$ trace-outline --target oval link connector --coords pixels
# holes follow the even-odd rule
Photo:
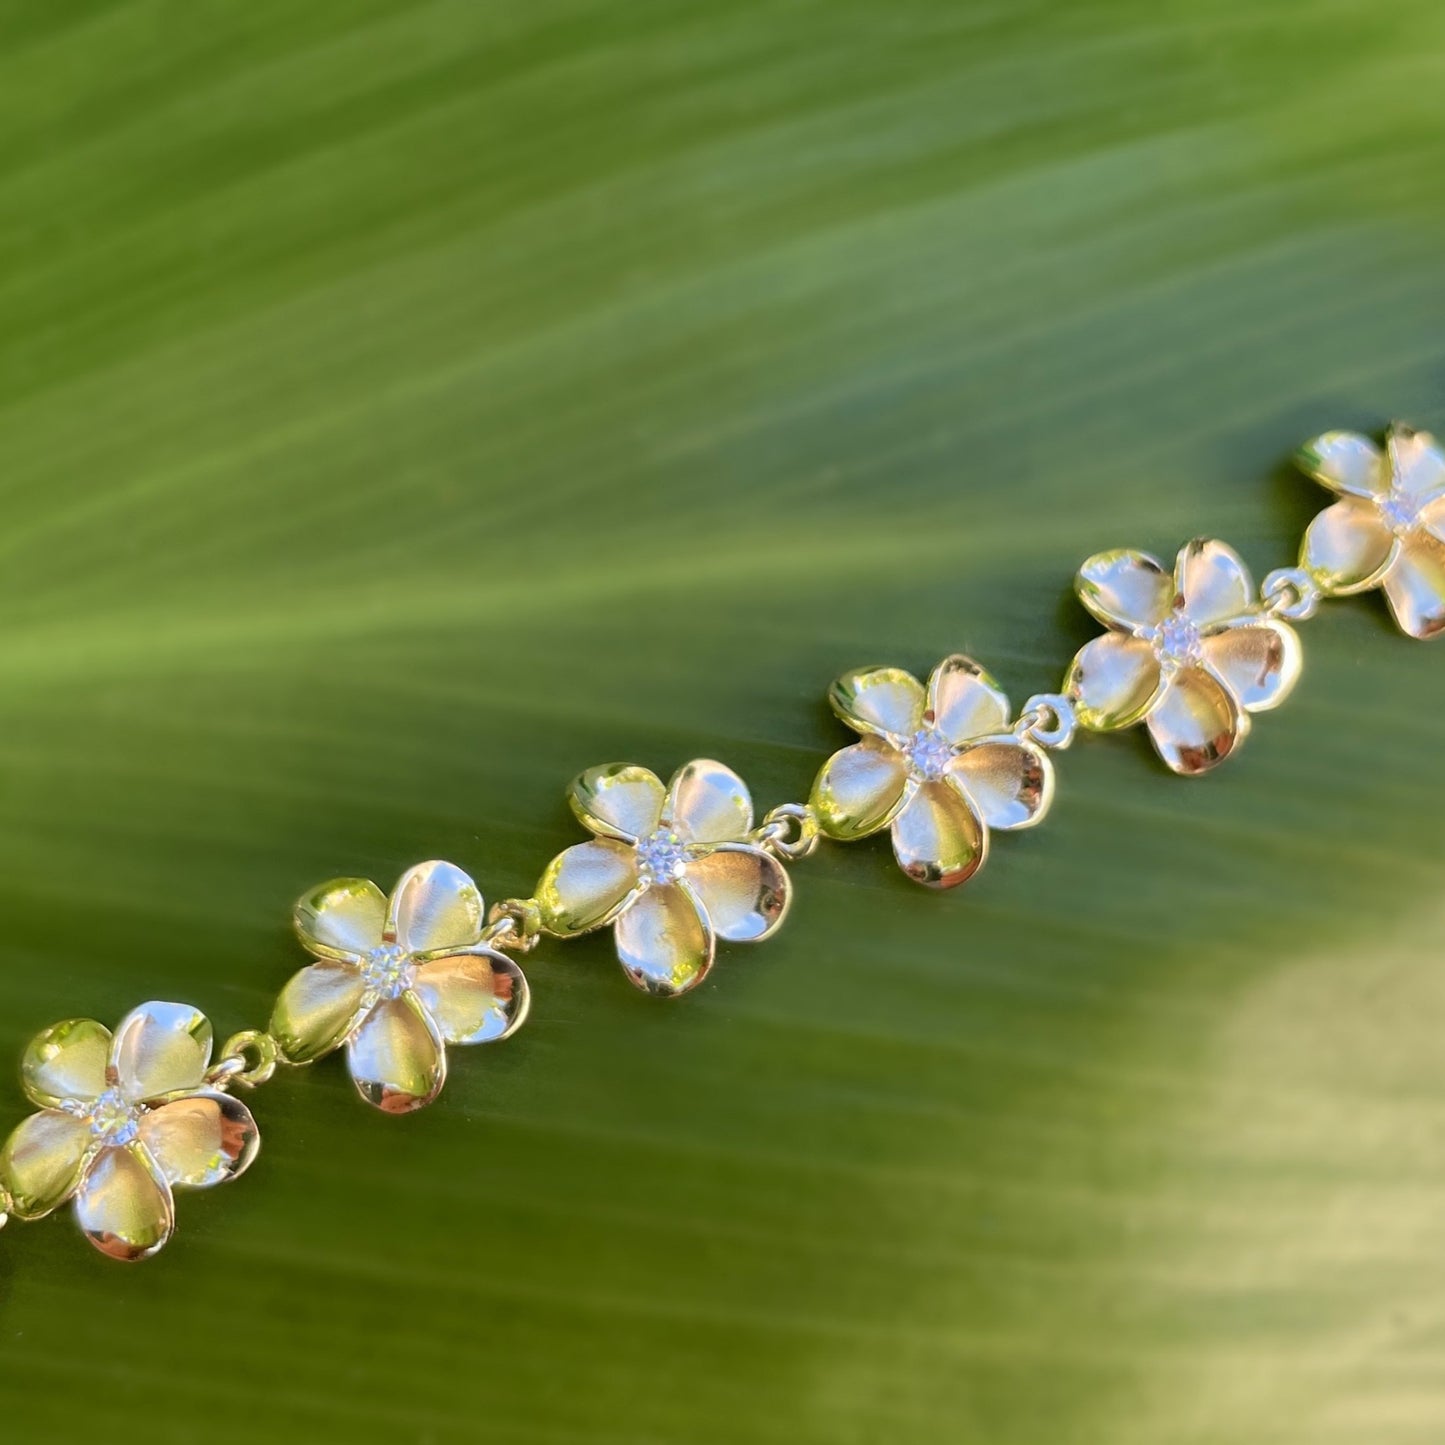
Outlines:
[[[1073,703],[1063,694],[1038,694],[1029,698],[1013,728],[1015,735],[1029,740],[1046,749],[1065,750],[1071,744],[1077,729],[1077,719]]]
[[[279,1049],[275,1040],[267,1033],[256,1029],[234,1034],[223,1046],[221,1059],[206,1072],[206,1082],[224,1091],[234,1087],[249,1089],[265,1084],[273,1077],[279,1060]]]
[[[801,804],[783,804],[771,810],[749,836],[750,840],[780,861],[789,862],[798,861],[811,855],[817,847],[820,835],[817,817],[810,806]]]
[[[494,948],[525,954],[538,944],[542,930],[541,912],[536,898],[502,900],[492,905],[488,912],[488,924],[482,935],[482,942]]]

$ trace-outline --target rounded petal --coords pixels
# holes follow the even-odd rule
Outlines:
[[[1176,588],[1181,600],[1181,611],[1199,627],[1216,625],[1247,615],[1255,609],[1253,584],[1245,564],[1230,546],[1214,539],[1196,538],[1181,549],[1176,562]]]
[[[298,899],[293,910],[293,926],[303,945],[317,957],[356,962],[382,943],[386,923],[387,899],[376,884],[365,879],[341,878],[321,884]]]
[[[1160,666],[1154,648],[1147,640],[1108,632],[1085,645],[1074,658],[1064,682],[1064,691],[1074,703],[1079,726],[1098,731],[1113,731],[1133,725],[1146,715],[1158,696],[1162,686]]]
[[[1391,429],[1387,440],[1391,459],[1394,486],[1418,503],[1423,503],[1445,493],[1445,454],[1431,434],[1397,426]]]
[[[1302,653],[1297,633],[1285,623],[1270,620],[1231,628],[1203,639],[1201,644],[1207,667],[1232,693],[1241,706],[1251,712],[1269,710],[1284,701],[1298,680],[1302,667]]]
[[[1373,441],[1361,434],[1343,431],[1330,431],[1304,444],[1296,454],[1297,465],[1312,478],[1335,491],[1362,497],[1370,497],[1388,490],[1390,478],[1383,454]]]
[[[138,1261],[159,1252],[174,1229],[174,1206],[170,1188],[143,1148],[124,1146],[102,1150],[89,1169],[76,1195],[75,1210],[77,1221],[92,1244],[104,1254],[123,1261]]]
[[[686,882],[648,888],[620,915],[614,928],[617,953],[628,978],[640,989],[659,996],[676,997],[700,984],[712,965],[714,954],[714,936]]]
[[[269,1030],[286,1059],[293,1064],[311,1063],[339,1046],[353,1030],[364,1002],[365,983],[360,971],[351,965],[327,960],[309,966],[296,973],[283,989],[274,1008]]]
[[[1248,730],[1249,717],[1236,702],[1231,693],[1203,667],[1186,667],[1170,678],[1158,703],[1148,716],[1148,726],[1154,746],[1165,763],[1179,775],[1199,775],[1209,770],[1231,753]]]
[[[91,1101],[106,1089],[106,1073],[112,1037],[109,1030],[93,1019],[72,1019],[54,1025],[35,1037],[27,1047],[22,1059],[21,1074],[24,1089],[31,1101],[42,1108],[54,1107],[65,1100]]]
[[[111,1064],[124,1097],[131,1102],[149,1101],[178,1090],[193,1090],[202,1087],[213,1049],[213,1029],[205,1015],[190,1005],[151,1001],[131,1011],[117,1027],[111,1049]]]
[[[974,661],[956,653],[942,661],[929,678],[928,704],[934,727],[951,743],[957,745],[966,741],[1007,730],[1010,718],[1010,708],[1007,698],[990,675]]]
[[[485,924],[485,904],[478,886],[462,869],[448,862],[435,860],[416,865],[403,874],[391,896],[386,929],[401,947],[416,954],[444,949],[465,948],[479,941]]]
[[[1445,541],[1445,496],[1423,505],[1419,514],[1419,523],[1438,540]]]
[[[561,937],[587,932],[612,920],[638,885],[636,857],[633,847],[613,839],[599,838],[570,847],[552,860],[537,886],[536,895],[544,928]]]
[[[733,942],[761,940],[774,931],[783,920],[791,899],[791,882],[780,862],[755,847],[727,845],[687,865],[686,877],[716,937]]]
[[[218,1091],[208,1090],[163,1104],[145,1113],[139,1123],[140,1138],[165,1179],[172,1186],[206,1188],[236,1178],[248,1168],[259,1150],[259,1133],[249,1109],[237,1099]]]
[[[898,668],[876,667],[850,670],[834,681],[829,692],[829,702],[839,717],[861,734],[880,734],[906,740],[920,728],[927,701],[923,687],[912,675]]]
[[[413,994],[407,991],[397,998],[377,1003],[347,1043],[350,1073],[362,1098],[382,1111],[395,1114],[414,1111],[431,1102],[439,1093],[447,1077],[444,1043],[435,1024]]]
[[[1347,495],[1317,515],[1309,525],[1301,547],[1300,564],[1326,592],[1341,595],[1362,591],[1377,583],[1395,555],[1395,538],[1372,500]]]
[[[1116,549],[1092,555],[1080,568],[1075,581],[1075,590],[1081,602],[1096,618],[1107,625],[1130,630],[1145,630],[1159,623],[1172,607],[1175,594],[1174,577],[1151,555],[1130,549]]]
[[[892,824],[893,847],[900,866],[909,877],[932,888],[949,888],[965,882],[986,860],[988,841],[986,828],[961,789],[946,780],[921,784]]]
[[[687,843],[717,843],[743,840],[753,825],[753,807],[747,787],[731,769],[716,761],[702,759],[689,762],[675,774],[670,783],[663,816]]]
[[[1402,539],[1399,554],[1383,580],[1383,587],[1398,625],[1408,635],[1424,640],[1438,635],[1445,630],[1445,543],[1427,531],[1418,530]]]
[[[11,1134],[0,1151],[0,1189],[9,1194],[16,1217],[23,1219],[39,1219],[65,1202],[76,1190],[93,1137],[87,1122],[60,1110],[46,1110],[26,1118]]]
[[[418,968],[413,989],[447,1044],[471,1044],[502,1040],[521,1027],[529,1011],[530,995],[525,977],[516,963],[496,950],[480,949],[472,953],[433,960]]]
[[[861,838],[883,829],[894,818],[906,799],[909,767],[901,753],[887,739],[866,735],[861,742],[833,754],[818,775],[810,798],[822,831],[840,841]]]
[[[659,824],[666,795],[662,783],[650,770],[634,765],[614,763],[588,769],[573,780],[569,790],[569,803],[580,821],[594,834],[633,842],[654,832]]]
[[[1053,798],[1054,774],[1052,763],[1037,745],[1006,734],[968,747],[954,760],[949,772],[971,801],[975,810],[989,828],[1009,830],[1030,826],[1043,818]]]

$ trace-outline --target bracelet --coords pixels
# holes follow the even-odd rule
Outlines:
[[[23,1051],[21,1082],[35,1109],[0,1148],[0,1219],[39,1220],[71,1202],[81,1230],[104,1255],[130,1261],[156,1254],[174,1231],[174,1190],[223,1184],[242,1175],[258,1154],[259,1131],[242,1095],[266,1083],[280,1066],[306,1066],[341,1048],[361,1099],[386,1113],[407,1114],[434,1101],[445,1083],[450,1046],[504,1041],[526,1023],[531,991],[517,960],[545,937],[564,939],[610,926],[620,964],[633,985],[657,997],[680,998],[709,975],[718,943],[760,942],[779,929],[792,899],[789,867],[814,853],[822,837],[847,842],[889,830],[897,864],[912,881],[941,890],[961,885],[986,863],[992,834],[1033,827],[1047,816],[1055,788],[1053,753],[1067,749],[1078,731],[1115,732],[1143,723],[1163,764],[1183,777],[1209,773],[1242,744],[1256,715],[1282,704],[1298,681],[1303,657],[1294,624],[1314,616],[1322,600],[1380,588],[1401,631],[1420,640],[1445,632],[1445,453],[1431,437],[1396,424],[1381,447],[1359,433],[1327,432],[1300,448],[1297,465],[1338,497],[1308,525],[1296,565],[1269,572],[1257,592],[1238,554],[1217,539],[1189,541],[1170,569],[1143,552],[1121,549],[1089,557],[1074,579],[1078,600],[1107,629],[1077,652],[1058,692],[1033,695],[1017,714],[986,669],[962,654],[943,659],[924,683],[896,666],[854,668],[832,683],[830,706],[858,738],[822,764],[808,802],[779,805],[757,822],[747,786],[726,765],[706,759],[685,764],[668,782],[632,763],[591,767],[571,783],[568,802],[590,837],[563,850],[543,871],[533,897],[486,905],[476,883],[455,864],[433,860],[407,870],[389,896],[367,879],[338,878],[306,892],[293,907],[293,927],[312,960],[283,986],[267,1028],[233,1034],[216,1053],[211,1022],[191,1005],[151,1001],[129,1012],[113,1032],[93,1019],[68,1019],[45,1030]]]

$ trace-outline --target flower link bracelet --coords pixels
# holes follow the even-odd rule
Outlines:
[[[533,898],[485,906],[477,884],[453,863],[424,862],[405,873],[389,896],[367,879],[336,879],[306,892],[294,907],[294,929],[313,960],[282,988],[267,1030],[234,1035],[214,1058],[212,1024],[193,1006],[162,1002],[142,1003],[111,1031],[89,1018],[62,1021],[35,1038],[21,1060],[22,1087],[38,1111],[16,1127],[0,1152],[0,1218],[40,1219],[72,1201],[81,1230],[113,1259],[140,1260],[163,1248],[174,1227],[174,1190],[228,1183],[253,1163],[260,1141],[252,1113],[236,1095],[265,1083],[280,1064],[307,1065],[343,1047],[361,1099],[387,1113],[409,1113],[435,1100],[446,1079],[449,1047],[504,1041],[526,1022],[531,994],[517,961],[545,935],[562,939],[610,926],[624,974],[649,995],[680,997],[709,974],[718,942],[761,942],[783,923],[792,895],[787,865],[811,855],[822,836],[847,842],[889,829],[895,858],[906,876],[931,888],[953,888],[984,866],[992,832],[1028,828],[1045,818],[1054,792],[1052,752],[1068,747],[1078,729],[1111,733],[1143,722],[1164,765],[1180,775],[1201,775],[1223,762],[1248,735],[1253,715],[1283,703],[1302,670],[1295,623],[1313,616],[1322,600],[1381,587],[1400,629],[1421,640],[1445,631],[1445,455],[1430,437],[1396,425],[1381,449],[1362,434],[1327,432],[1300,449],[1299,467],[1339,497],[1308,526],[1297,565],[1269,573],[1257,594],[1239,556],[1215,539],[1188,542],[1170,569],[1137,550],[1106,551],[1085,561],[1074,583],[1081,603],[1108,629],[1075,656],[1059,693],[1033,696],[1017,716],[988,672],[966,656],[944,658],[925,684],[895,666],[853,669],[828,694],[835,713],[859,737],[824,763],[807,803],[776,807],[758,823],[744,782],[720,762],[696,760],[664,783],[645,767],[618,763],[588,769],[571,784],[568,801],[591,837],[564,850],[543,871]]]

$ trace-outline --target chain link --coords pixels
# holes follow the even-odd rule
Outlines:
[[[205,1074],[207,1083],[224,1090],[235,1086],[252,1089],[268,1082],[274,1074],[280,1057],[279,1048],[274,1038],[264,1031],[248,1030],[234,1035],[224,1043],[221,1059]]]
[[[542,928],[540,908],[536,899],[505,899],[493,904],[488,913],[488,924],[482,935],[482,942],[497,948],[520,953],[529,952],[539,941]]]
[[[1061,694],[1039,694],[1030,697],[1013,728],[1015,735],[1032,741],[1041,747],[1060,750],[1068,748],[1074,737],[1077,727],[1077,719],[1073,704],[1069,698]]]
[[[1311,574],[1298,566],[1272,570],[1262,581],[1260,593],[1264,612],[1268,617],[1297,621],[1307,620],[1315,615],[1325,594]]]
[[[810,806],[799,804],[784,804],[772,809],[757,828],[749,835],[751,840],[779,861],[798,861],[811,855],[817,847],[820,836],[817,818]]]

